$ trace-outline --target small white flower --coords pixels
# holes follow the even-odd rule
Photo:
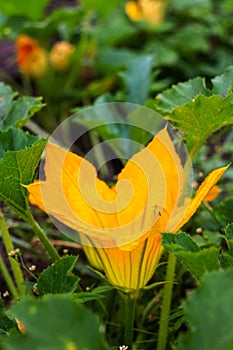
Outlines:
[[[119,350],[127,350],[128,348],[128,346],[122,345],[123,346],[119,346]]]

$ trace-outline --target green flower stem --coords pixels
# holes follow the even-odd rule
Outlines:
[[[164,288],[164,292],[162,305],[162,309],[160,317],[160,322],[158,335],[157,350],[166,350],[168,331],[168,326],[169,322],[168,318],[170,314],[171,301],[172,295],[173,283],[175,270],[176,262],[176,258],[174,254],[173,253],[169,253],[168,263],[167,267],[165,284]]]
[[[125,325],[124,344],[126,346],[128,346],[128,350],[132,350],[133,348],[133,341],[134,327],[135,315],[136,299],[135,295],[131,294],[130,293],[127,297],[125,306],[126,306]]]
[[[24,279],[20,266],[20,265],[16,258],[10,257],[9,258],[10,264],[17,287],[18,290],[17,297],[23,295],[25,290],[25,286],[23,285]],[[14,246],[11,240],[11,239],[4,217],[2,212],[0,209],[0,229],[2,236],[3,242],[5,246],[6,252],[9,253],[14,250]],[[8,284],[10,279],[6,276],[8,280],[8,282],[6,281]]]
[[[0,255],[0,271],[2,271],[2,274],[5,280],[11,294],[13,295],[14,299],[19,299],[19,294],[12,279],[11,275],[10,275],[2,257]]]
[[[53,261],[55,261],[59,259],[60,257],[57,251],[51,243],[48,238],[44,231],[41,228],[30,213],[25,219],[29,224],[34,232],[41,242]]]

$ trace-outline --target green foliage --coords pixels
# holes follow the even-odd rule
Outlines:
[[[232,332],[233,324],[233,315],[232,310],[233,306],[232,289],[233,271],[221,271],[221,270],[212,273],[206,277],[198,290],[192,293],[185,303],[183,304],[185,317],[189,330],[186,335],[180,337],[177,349],[180,350],[194,350],[198,349],[207,350],[229,350],[233,348],[233,336]]]
[[[26,122],[29,119],[45,105],[41,102],[43,98],[37,97],[24,96],[14,100],[14,99],[17,94],[7,85],[0,82],[0,130],[4,130],[10,127],[14,126],[19,127],[23,127]]]
[[[155,109],[164,115],[171,114],[176,107],[184,105],[194,99],[193,103],[199,95],[209,96],[214,95],[219,95],[225,97],[232,91],[233,83],[233,66],[228,66],[223,73],[210,80],[211,88],[208,89],[206,79],[199,77],[174,85],[170,88],[157,95],[155,101]]]
[[[0,160],[0,199],[18,213],[21,217],[26,217],[28,208],[27,195],[27,191],[23,186],[31,183],[34,177],[34,174],[46,143],[38,138],[30,135],[18,129],[9,129],[8,131],[0,132],[0,148],[2,157]]]
[[[206,95],[208,90],[205,85],[205,79],[198,77],[185,82],[174,85],[170,88],[161,93],[156,96],[155,103],[156,109],[161,113],[165,115],[172,112],[175,107],[184,105],[196,97],[201,94]]]
[[[50,350],[54,349],[59,350],[69,349],[76,350],[100,350],[107,349],[101,329],[101,325],[99,319],[90,311],[77,303],[74,299],[70,298],[66,295],[50,295],[42,299],[36,300],[25,299],[17,303],[10,310],[11,314],[21,321],[24,326],[26,331],[25,335],[19,333],[10,335],[4,342],[4,350],[19,350],[23,349],[28,350],[32,348],[36,350]]]
[[[232,98],[231,94],[225,98],[215,95],[208,97],[200,95],[198,97],[182,106],[176,107],[169,116],[169,120],[173,122],[177,128],[181,130],[185,133],[184,138],[191,157],[194,158],[201,147],[212,134],[224,126],[229,125],[233,123]]]
[[[0,298],[0,337],[5,338],[10,332],[15,330],[16,328],[16,324],[15,320],[8,317],[4,311],[3,304],[2,306],[2,301]],[[0,338],[0,342],[1,344],[1,340]]]
[[[39,97],[37,98],[25,96],[20,98],[19,98],[15,101],[13,103],[9,112],[4,120],[4,127],[6,128],[11,126],[14,125],[18,127],[22,127],[27,121],[29,119],[45,105],[45,104],[41,103],[42,98]]]
[[[233,222],[233,213],[232,209],[233,205],[233,198],[230,196],[226,198],[213,208],[213,211],[216,216],[220,219],[223,224],[225,223],[225,225],[229,223],[229,222]]]
[[[14,93],[10,86],[7,85],[1,82],[0,85],[0,97],[1,95],[0,104],[0,117],[1,119],[6,115],[10,108],[13,99],[16,94],[17,93]]]
[[[91,114],[88,110],[79,111],[75,117],[74,115],[74,122],[79,124],[85,127],[106,142],[106,143],[123,163],[141,149],[142,145],[146,145],[151,138],[156,128],[160,127],[163,120],[159,114],[149,109],[134,108],[134,106],[130,104],[126,104],[123,106],[124,114],[118,113],[117,104],[107,104],[108,100],[108,96],[102,97],[104,98],[98,100],[97,106]],[[146,117],[142,119],[143,112]],[[156,115],[158,119],[154,119]],[[101,106],[104,102],[105,104]],[[98,160],[97,155],[96,158]]]
[[[143,56],[136,58],[130,62],[128,69],[120,74],[124,81],[128,91],[127,101],[138,104],[143,104],[148,97],[149,88],[150,84],[152,65],[152,59],[153,59],[152,55],[146,55],[148,56]]]
[[[227,247],[227,249],[224,249],[221,253],[220,260],[221,258],[221,264],[223,268],[232,268],[233,266],[233,224],[228,224],[225,229],[225,239]]]
[[[82,0],[80,1],[83,6],[85,11],[92,11],[97,12],[100,17],[106,17],[120,2],[120,0],[114,0],[110,2],[106,2],[105,0]]]
[[[38,291],[40,296],[47,294],[66,293],[72,293],[77,289],[78,283],[79,278],[72,274],[72,271],[77,261],[77,257],[71,256],[65,256],[56,262],[41,273],[38,279],[37,284]]]
[[[233,90],[233,66],[228,66],[230,67],[227,67],[223,74],[220,75],[215,77],[216,78],[211,79],[212,86],[212,90],[211,90],[213,94],[218,94],[224,97],[225,96],[231,91]]]
[[[30,19],[31,20],[39,20],[42,16],[44,14],[44,10],[46,6],[49,2],[49,0],[33,1],[29,2],[26,0],[19,0],[17,3],[17,7],[14,0],[4,1],[5,0],[0,0],[0,5],[1,11],[4,15],[9,16],[24,16]]]
[[[207,139],[214,133],[223,127],[233,124],[232,103],[232,96],[233,65],[226,69],[222,75],[214,77],[211,81],[212,88],[207,88],[205,80],[199,77],[183,83],[178,83],[162,93],[157,95],[154,108],[150,100],[150,106],[166,116],[168,120],[172,121],[177,129],[182,130],[184,134],[183,138],[186,142],[186,144],[192,158],[194,158]]]
[[[206,248],[201,250],[196,244],[190,236],[184,233],[173,234],[167,233],[163,233],[163,246],[167,249],[175,254],[175,255],[181,262],[190,273],[200,282],[208,272],[219,269],[220,265],[218,257],[219,255],[219,249],[216,247],[212,247]]]

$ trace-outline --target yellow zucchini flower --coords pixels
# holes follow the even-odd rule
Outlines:
[[[130,292],[142,289],[152,277],[163,250],[161,243],[161,232],[169,231],[175,233],[190,219],[206,196],[223,174],[226,168],[220,168],[211,172],[200,186],[193,199],[186,195],[186,187],[188,179],[188,174],[177,153],[169,134],[168,130],[164,127],[153,139],[148,145],[129,160],[119,175],[116,184],[110,188],[106,183],[98,178],[94,166],[86,160],[55,144],[48,143],[46,150],[45,174],[46,180],[36,182],[27,186],[30,202],[68,226],[78,232],[86,254],[91,264],[104,272],[109,283]]]
[[[165,1],[159,0],[140,0],[136,1],[128,1],[125,6],[125,11],[128,17],[133,21],[145,21],[153,25],[156,25],[162,23],[164,19],[165,11]]]

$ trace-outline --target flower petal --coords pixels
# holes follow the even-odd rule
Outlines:
[[[212,171],[205,179],[198,189],[194,198],[192,199],[183,219],[181,222],[175,230],[176,231],[177,231],[193,216],[203,200],[204,200],[206,196],[213,187],[219,180],[227,169],[229,167],[227,166],[225,167],[219,168]]]

